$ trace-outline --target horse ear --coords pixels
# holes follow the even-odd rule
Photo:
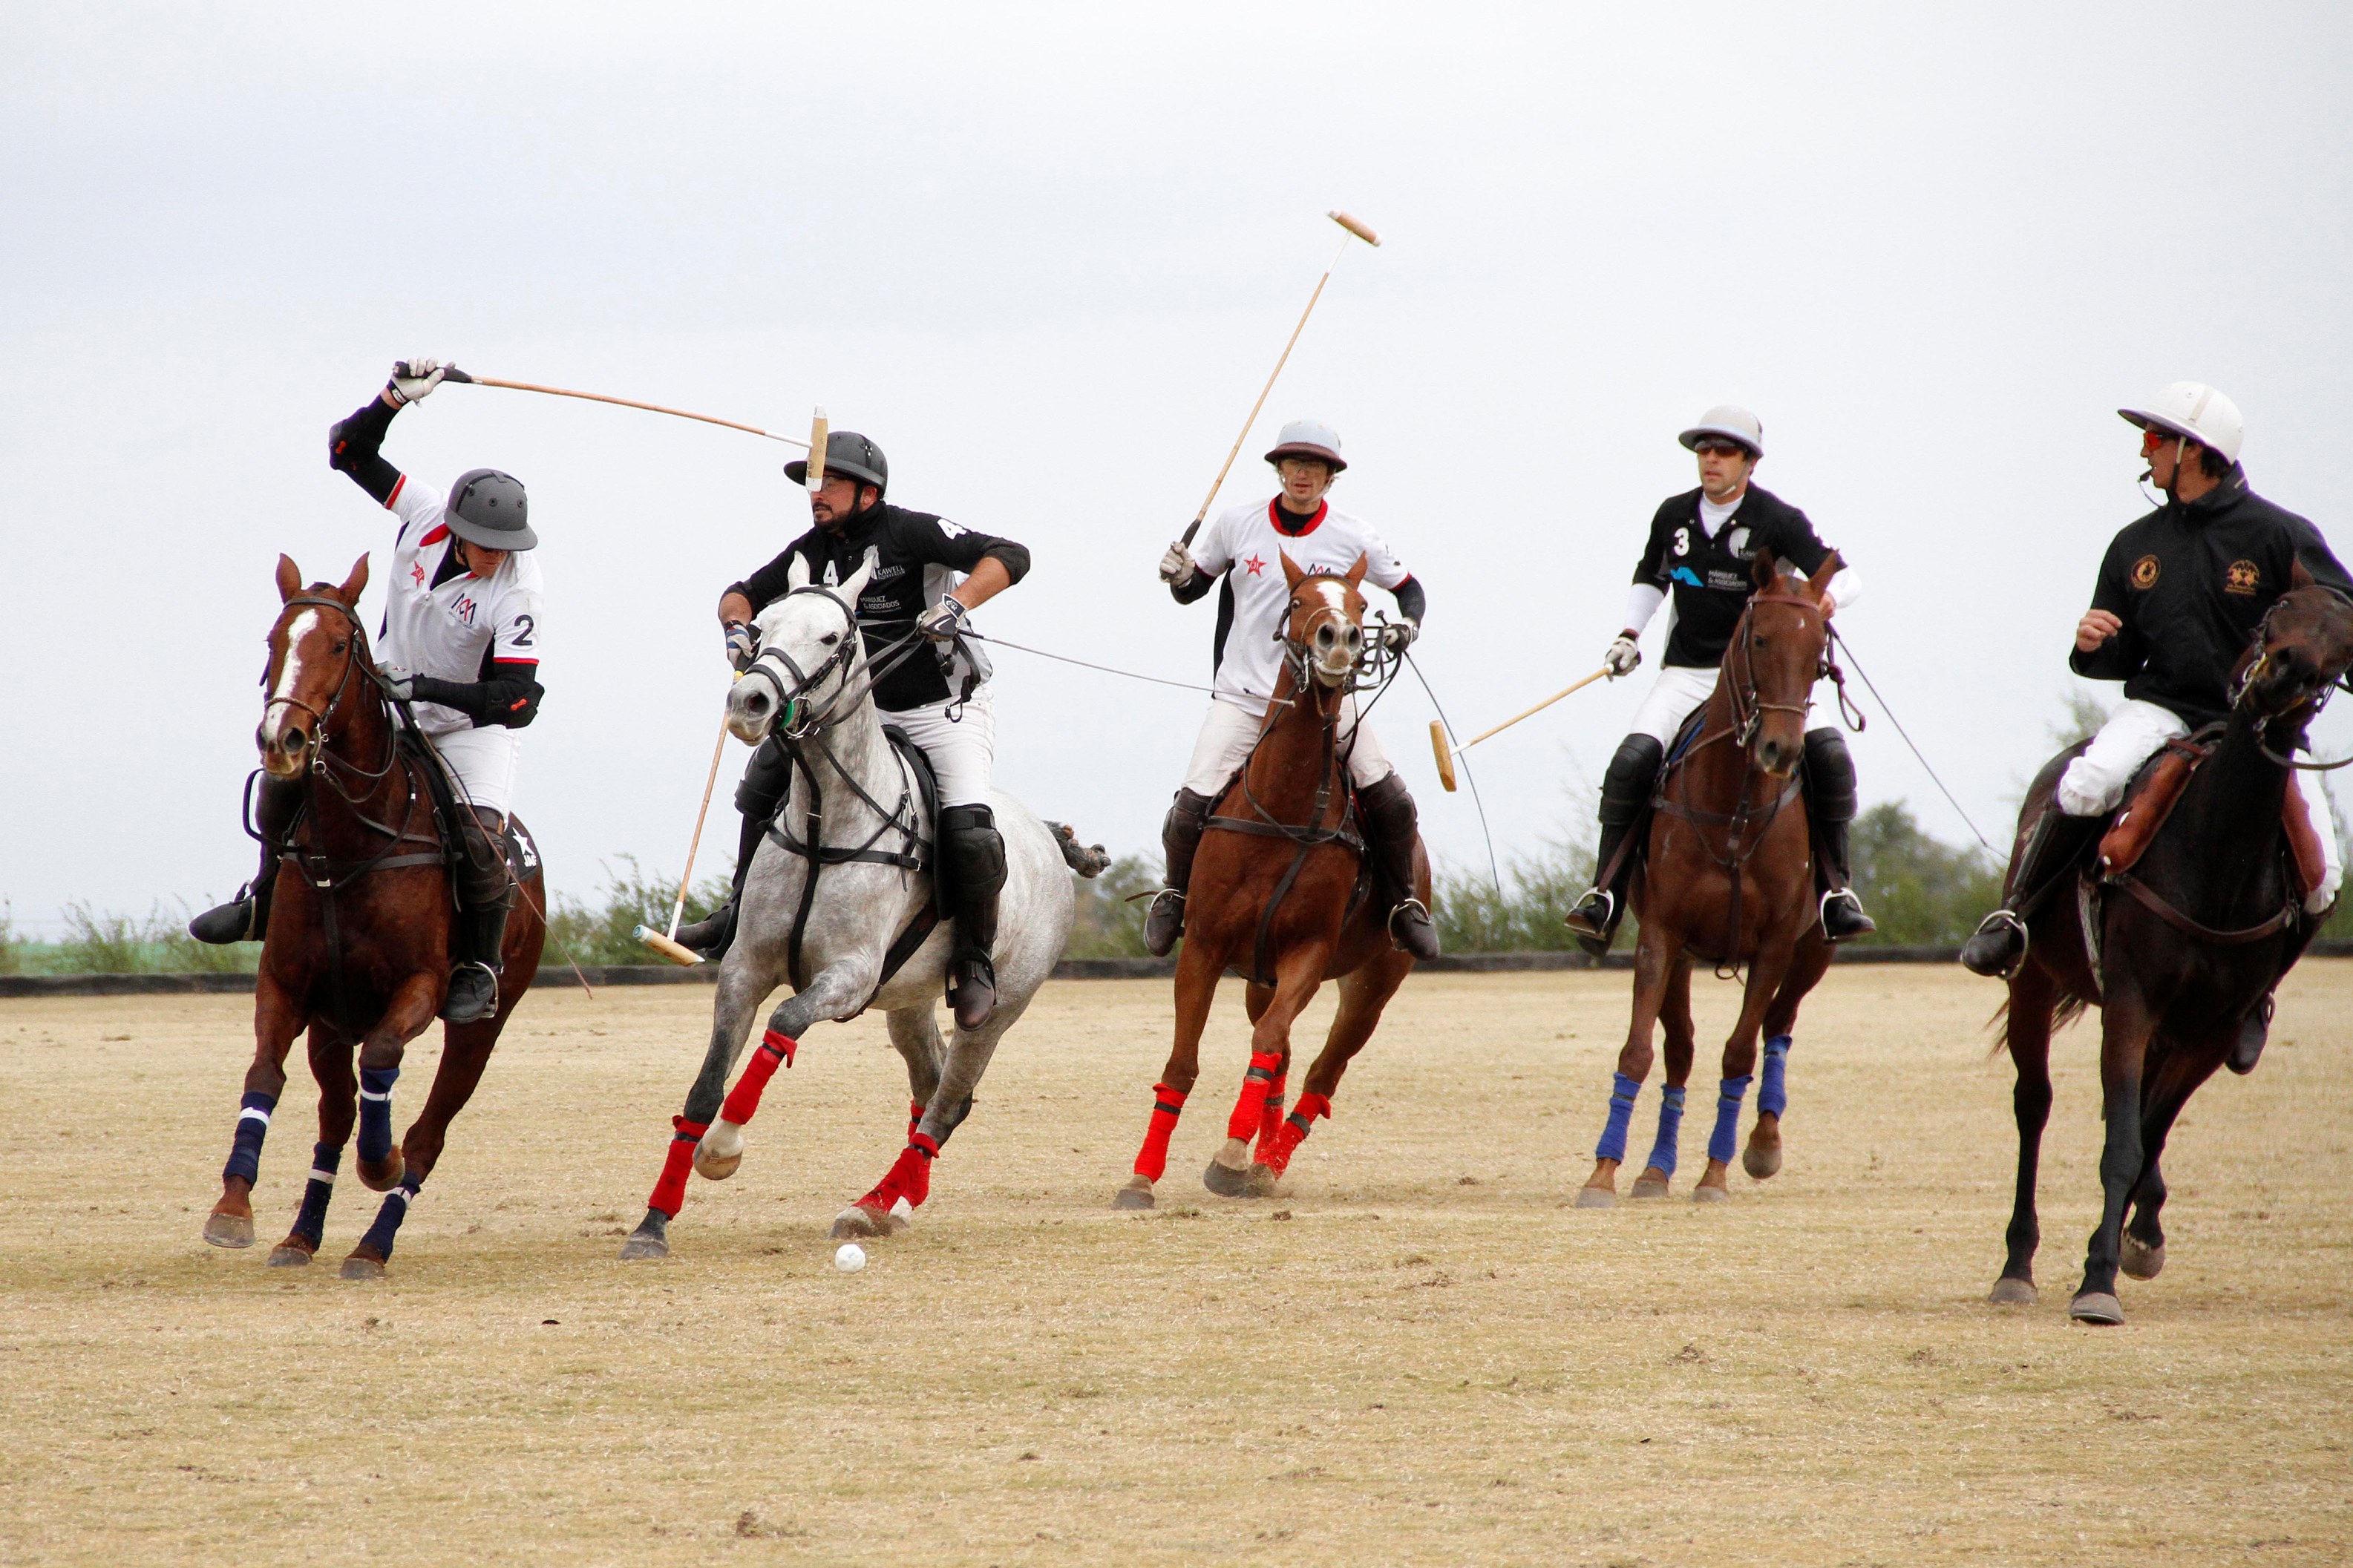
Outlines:
[[[2313,585],[2316,580],[2306,567],[2300,559],[2292,559],[2291,569],[2291,588],[2301,588]]]
[[[294,597],[301,590],[302,581],[299,567],[288,555],[281,553],[276,568],[275,580],[283,603]]]
[[[1286,552],[1278,551],[1289,588],[1295,591],[1307,575],[1291,560]]]
[[[838,588],[840,596],[854,606],[860,594],[870,580],[879,563],[879,551],[870,547],[858,569]]]
[[[1345,574],[1345,581],[1352,591],[1360,588],[1368,566],[1368,557],[1365,552],[1361,552]]]
[[[806,557],[797,552],[789,559],[787,564],[787,587],[796,590],[809,586],[810,572]]]
[[[339,591],[340,595],[347,605],[356,608],[368,580],[369,573],[369,556],[364,552],[358,559]]]
[[[1769,547],[1760,546],[1757,551],[1752,562],[1752,581],[1755,587],[1760,590],[1769,590],[1773,585],[1778,566],[1777,558]]]
[[[1838,550],[1831,549],[1807,579],[1808,587],[1812,595],[1819,600],[1831,579],[1844,565]]]

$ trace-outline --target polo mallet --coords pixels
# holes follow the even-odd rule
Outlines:
[[[823,408],[817,409],[810,440],[779,434],[744,423],[635,400],[588,392],[472,375],[453,365],[443,366],[443,381],[449,383],[480,385],[605,403],[723,426],[811,450],[817,457],[810,464],[811,489],[821,479],[821,457],[827,427]]]
[[[1440,784],[1447,792],[1456,792],[1457,786],[1453,759],[1471,747],[1518,723],[1610,673],[1606,667],[1579,679],[1568,687],[1450,751],[1446,745],[1443,727],[1439,721],[1431,721],[1430,738]]]
[[[1197,515],[1183,533],[1182,542],[1188,545],[1195,537],[1274,384],[1328,280],[1352,237],[1377,248],[1381,242],[1377,234],[1356,218],[1342,211],[1333,210],[1326,215],[1345,231],[1340,247],[1321,276],[1274,368],[1270,374]]]
[[[695,966],[706,962],[702,956],[675,941],[691,882],[691,873],[728,731],[724,718],[714,749],[681,879],[667,932],[658,931],[641,922],[634,926],[632,935],[661,956],[682,966]]]

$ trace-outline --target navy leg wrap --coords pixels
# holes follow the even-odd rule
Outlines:
[[[360,1075],[360,1096],[357,1142],[357,1156],[364,1162],[380,1162],[389,1157],[392,1146],[390,1094],[401,1069],[394,1068],[364,1068]]]
[[[249,1184],[257,1182],[259,1156],[278,1097],[257,1091],[248,1091],[242,1097],[240,1113],[234,1134],[231,1152],[223,1172],[224,1179],[241,1178]]]
[[[418,1192],[419,1185],[405,1181],[386,1194],[376,1217],[362,1238],[362,1245],[372,1246],[382,1258],[389,1259],[396,1234]]]
[[[332,1195],[342,1152],[341,1146],[314,1143],[313,1164],[293,1229],[295,1233],[306,1238],[315,1249],[322,1240],[324,1220]]]
[[[1791,1036],[1770,1037],[1765,1043],[1762,1072],[1758,1089],[1758,1112],[1782,1116],[1786,1108],[1786,1058],[1792,1043]]]
[[[1716,1123],[1707,1150],[1711,1159],[1729,1164],[1737,1151],[1737,1128],[1742,1105],[1752,1079],[1749,1075],[1721,1079]]]
[[[1665,1175],[1672,1176],[1677,1165],[1680,1124],[1685,1105],[1686,1090],[1679,1087],[1663,1087],[1659,1116],[1657,1137],[1647,1163],[1648,1167],[1656,1169]]]
[[[1623,1161],[1630,1118],[1640,1087],[1639,1081],[1618,1072],[1615,1076],[1609,1116],[1595,1154],[1596,1160]]]

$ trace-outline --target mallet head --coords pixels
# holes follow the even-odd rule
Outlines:
[[[1375,247],[1378,247],[1381,242],[1377,233],[1360,220],[1344,211],[1335,209],[1326,214],[1331,219],[1351,234]]]

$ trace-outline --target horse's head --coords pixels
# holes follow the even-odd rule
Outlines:
[[[2264,721],[2293,720],[2299,732],[2353,663],[2353,604],[2336,589],[2316,583],[2299,563],[2291,574],[2295,585],[2267,610],[2238,669],[2234,701]]]
[[[832,711],[850,688],[853,674],[864,665],[855,606],[876,565],[876,553],[870,551],[862,565],[837,588],[811,584],[805,559],[796,554],[787,568],[788,592],[767,607],[756,620],[761,651],[730,692],[727,703],[728,728],[744,742],[756,744],[780,725],[788,735],[839,716]]]
[[[1301,669],[1301,677],[1328,689],[1345,687],[1351,679],[1365,653],[1364,618],[1367,605],[1359,590],[1368,564],[1362,553],[1345,574],[1303,573],[1286,554],[1279,552],[1291,595],[1281,638]]]
[[[355,674],[367,668],[364,638],[356,611],[368,577],[368,559],[364,553],[340,588],[322,583],[304,586],[298,565],[281,553],[275,574],[283,606],[268,637],[269,658],[261,684],[268,696],[256,739],[262,766],[273,778],[297,778],[351,709],[344,701]]]
[[[1800,761],[1810,692],[1824,668],[1828,626],[1820,606],[1823,591],[1842,563],[1833,550],[1809,578],[1761,547],[1751,567],[1756,589],[1724,666],[1724,679],[1736,681],[1732,699],[1740,738],[1757,766],[1768,774],[1785,777]]]

